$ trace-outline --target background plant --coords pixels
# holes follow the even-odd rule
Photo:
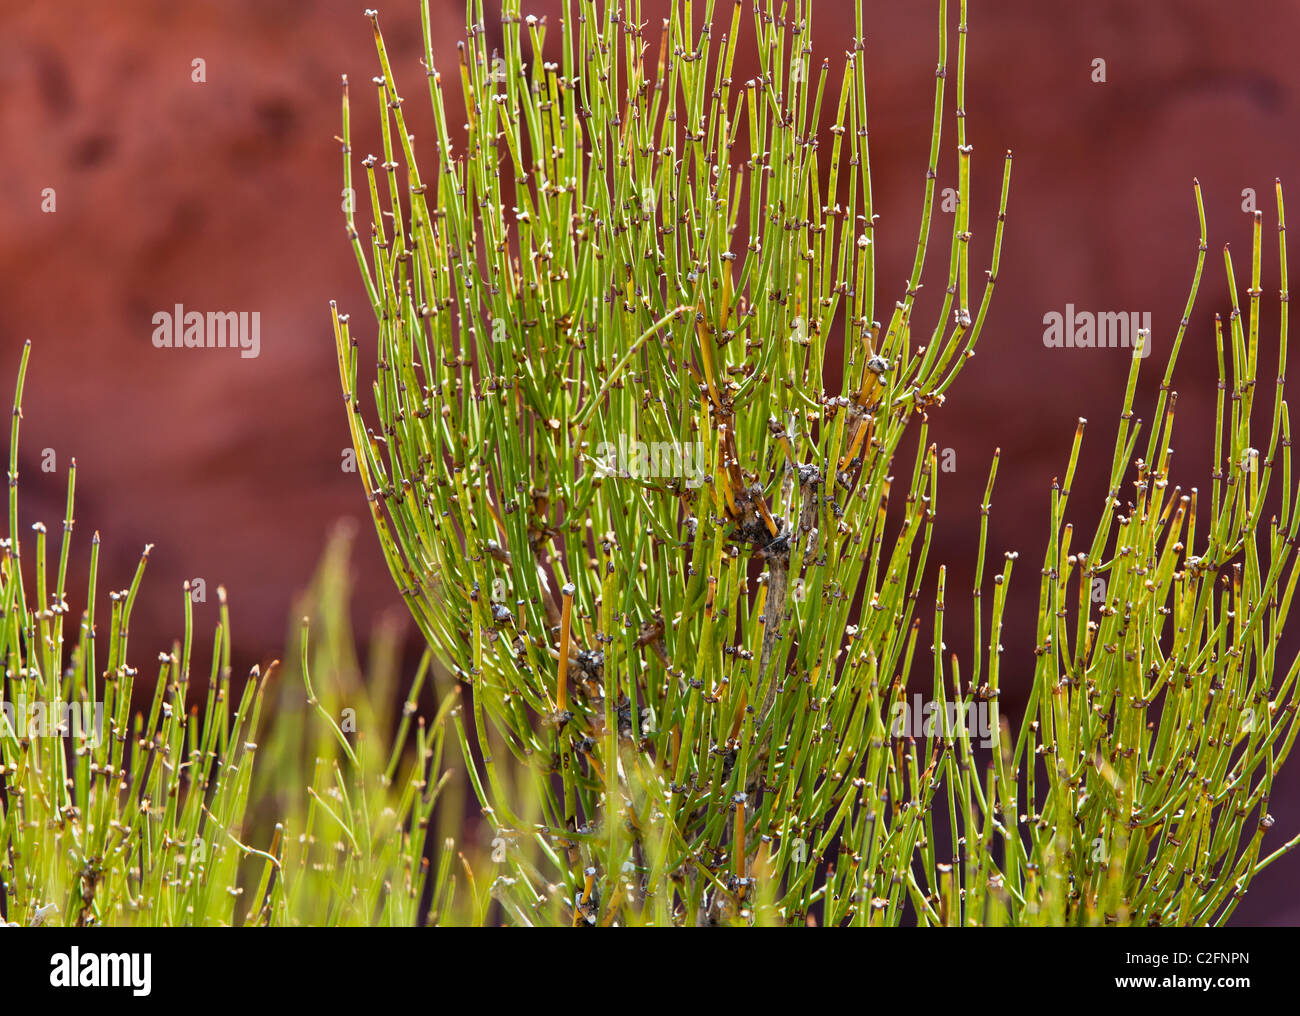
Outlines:
[[[1029,923],[1221,924],[1230,916],[1254,875],[1300,842],[1296,836],[1264,855],[1263,839],[1276,820],[1267,810],[1273,779],[1295,743],[1299,656],[1288,665],[1277,656],[1300,570],[1292,556],[1300,523],[1291,471],[1289,412],[1283,395],[1288,333],[1286,234],[1281,184],[1276,187],[1281,284],[1277,373],[1266,448],[1257,448],[1250,433],[1260,361],[1262,214],[1253,212],[1251,285],[1244,323],[1231,254],[1223,248],[1231,308],[1227,330],[1215,315],[1219,388],[1208,521],[1199,491],[1172,486],[1173,374],[1192,313],[1206,252],[1206,223],[1199,184],[1195,188],[1201,233],[1192,287],[1169,356],[1143,455],[1137,455],[1141,420],[1132,413],[1141,349],[1134,351],[1106,490],[1090,545],[1076,544],[1065,514],[1086,420],[1080,419],[1064,480],[1052,486],[1050,533],[1040,588],[1034,681],[1026,717],[1013,746],[1005,738],[982,789],[965,765],[950,770],[967,841],[962,852],[966,892],[948,897],[967,921],[1009,917]],[[1010,553],[996,582],[992,629],[996,645],[1014,554]],[[989,650],[988,683],[996,693],[999,651]],[[995,869],[985,858],[997,845],[1002,862]],[[982,526],[978,569],[982,582],[985,541]],[[981,630],[978,591],[974,624]]]
[[[378,639],[363,681],[347,623],[347,534],[336,537],[302,609],[320,620],[327,634],[309,645],[305,616],[294,662],[232,682],[229,619],[223,590],[205,689],[195,648],[196,626],[189,588],[184,591],[184,636],[160,657],[152,686],[129,661],[130,618],[149,554],[147,547],[128,589],[108,593],[109,614],[102,614],[98,532],[90,542],[89,582],[74,638],[64,631],[74,593],[66,582],[74,538],[75,462],[69,470],[67,508],[56,558],[52,563],[44,524],[35,523],[34,549],[23,555],[18,520],[18,433],[30,345],[24,349],[14,406],[9,467],[9,536],[0,543],[0,647],[5,659],[0,688],[0,926],[350,925],[484,922],[488,880],[473,874],[488,858],[474,847],[462,854],[450,840],[461,824],[460,783],[442,763],[452,692],[429,723],[415,715],[428,657],[414,676],[398,726],[399,644],[395,630]],[[147,714],[131,709],[141,689],[149,703]],[[92,719],[100,704],[104,723],[96,739]],[[443,833],[438,850],[426,849],[429,833]],[[452,790],[447,807],[433,814],[446,787]]]

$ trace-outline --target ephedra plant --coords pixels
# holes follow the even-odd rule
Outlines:
[[[523,14],[517,0],[495,12],[472,1],[468,36],[455,52],[435,45],[425,9],[424,60],[436,131],[416,145],[374,11],[383,156],[363,160],[368,226],[347,205],[347,228],[373,309],[378,352],[372,404],[359,391],[364,329],[334,310],[340,373],[366,494],[390,571],[440,665],[467,693],[453,716],[465,762],[497,848],[496,919],[520,925],[1206,923],[1226,921],[1253,876],[1296,840],[1266,853],[1269,791],[1295,738],[1297,664],[1276,658],[1297,578],[1295,501],[1283,383],[1287,304],[1283,298],[1278,387],[1259,448],[1251,432],[1259,367],[1261,224],[1256,216],[1248,320],[1239,311],[1230,259],[1231,318],[1221,332],[1216,467],[1208,499],[1169,476],[1174,368],[1188,322],[1181,322],[1145,441],[1133,408],[1140,356],[1129,374],[1108,491],[1084,505],[1098,520],[1089,540],[1066,519],[1084,423],[1050,502],[1051,537],[1042,572],[1032,699],[1017,734],[999,711],[1002,631],[1015,554],[988,568],[986,538],[996,457],[979,527],[974,656],[965,668],[943,653],[944,568],[926,640],[918,611],[939,491],[927,426],[979,339],[997,275],[1011,167],[1007,154],[986,279],[971,292],[971,153],[965,111],[966,2],[954,38],[942,3],[933,129],[914,267],[904,290],[877,306],[863,17],[842,68],[811,62],[812,3],[673,3],[663,24],[644,18],[640,4],[567,0],[560,25]],[[948,246],[948,286],[929,314],[917,310],[942,151],[955,152],[958,202]],[[982,752],[959,721],[900,737],[892,717],[917,688],[954,717],[981,705],[992,715],[993,752]],[[345,193],[354,193],[347,81],[342,132]],[[750,81],[732,77],[740,48],[750,47],[762,71]],[[490,50],[483,24],[500,13],[504,50]],[[458,79],[462,106],[452,114],[447,77]],[[1107,582],[1102,605],[1087,592],[1097,577]],[[1196,283],[1206,251],[1204,211]]]
[[[130,624],[150,552],[147,546],[128,588],[108,591],[100,570],[100,536],[80,537],[74,526],[75,463],[68,469],[66,511],[55,540],[39,520],[25,542],[19,528],[19,432],[30,343],[23,350],[12,411],[7,536],[0,540],[0,824],[0,927],[392,925],[482,923],[490,901],[472,875],[479,858],[445,848],[433,869],[424,858],[427,836],[455,831],[463,810],[444,763],[452,691],[429,723],[414,716],[428,666],[427,654],[411,681],[397,730],[387,721],[401,706],[394,639],[379,638],[363,685],[347,625],[347,569],[343,533],[332,543],[313,589],[302,605],[326,630],[309,644],[306,617],[291,662],[240,681],[231,668],[230,618],[223,589],[207,661],[189,583],[182,592],[184,634],[148,666]],[[80,541],[89,551],[86,588],[73,583],[73,546]],[[449,789],[448,807],[436,807]]]

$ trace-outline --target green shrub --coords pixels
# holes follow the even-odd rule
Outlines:
[[[309,647],[304,616],[297,662],[232,684],[229,618],[223,589],[206,689],[193,687],[195,618],[188,582],[184,594],[184,637],[160,656],[148,716],[131,711],[139,670],[128,662],[130,619],[149,553],[147,546],[129,589],[109,592],[109,617],[97,613],[99,536],[91,540],[87,603],[69,651],[63,630],[72,594],[66,582],[73,539],[75,462],[69,470],[67,507],[55,574],[50,574],[45,526],[36,523],[34,560],[20,553],[17,500],[18,432],[29,345],[20,365],[10,453],[9,537],[0,542],[0,640],[6,667],[0,686],[0,925],[143,926],[259,924],[298,925],[482,923],[488,903],[485,889],[458,896],[454,848],[444,849],[432,881],[423,854],[431,816],[444,788],[457,785],[442,763],[451,692],[431,724],[415,716],[415,704],[429,669],[427,655],[414,678],[397,731],[390,730],[399,710],[396,632],[379,639],[364,683],[359,675],[347,621],[346,533],[336,536],[303,609],[321,620],[326,636]],[[445,835],[458,828],[463,807],[455,791],[438,821]]]
[[[474,790],[505,851],[494,892],[506,921],[523,924],[890,923],[1202,923],[1226,920],[1253,875],[1296,841],[1264,855],[1269,787],[1295,739],[1296,674],[1274,658],[1297,578],[1288,416],[1279,381],[1265,452],[1255,450],[1250,431],[1259,356],[1260,220],[1256,215],[1248,327],[1233,299],[1215,434],[1222,457],[1208,503],[1171,485],[1172,374],[1187,322],[1179,328],[1142,455],[1133,404],[1140,355],[1133,357],[1106,500],[1090,540],[1077,539],[1066,517],[1084,424],[1081,419],[1063,482],[1052,490],[1050,539],[1042,572],[1033,696],[1017,735],[1000,715],[1000,636],[1014,553],[995,571],[987,614],[986,529],[996,457],[980,524],[975,654],[964,674],[943,652],[944,568],[939,569],[927,679],[915,608],[927,566],[938,478],[926,425],[978,341],[997,274],[1010,169],[1008,154],[987,281],[976,307],[969,292],[971,161],[964,92],[966,3],[956,37],[957,208],[949,248],[948,286],[927,328],[913,317],[929,236],[948,91],[949,25],[942,5],[933,135],[914,271],[893,308],[877,309],[863,50],[858,42],[838,79],[809,63],[810,3],[754,3],[752,38],[743,34],[741,4],[677,3],[656,44],[637,3],[568,2],[551,63],[542,48],[555,29],[505,0],[501,54],[473,27],[458,56],[467,143],[457,151],[426,10],[424,48],[435,127],[422,172],[375,13],[383,155],[363,161],[372,225],[366,238],[345,215],[378,330],[373,416],[361,408],[359,330],[334,310],[340,373],[363,483],[390,571],[438,661],[469,693],[453,717]],[[983,756],[962,721],[896,737],[910,682],[955,721],[985,710],[995,746]],[[756,46],[762,77],[732,80],[739,45]],[[353,187],[347,82],[342,120],[345,194]],[[1281,465],[1281,514],[1261,527],[1261,508]],[[905,437],[916,449],[895,491],[895,458]],[[846,336],[840,364],[828,339],[839,328]]]

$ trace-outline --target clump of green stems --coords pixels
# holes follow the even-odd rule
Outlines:
[[[1287,303],[1282,301],[1279,378],[1266,455],[1254,450],[1249,432],[1259,358],[1260,220],[1256,215],[1249,326],[1243,325],[1229,259],[1231,375],[1221,345],[1216,467],[1209,505],[1169,484],[1174,366],[1188,322],[1179,325],[1143,458],[1132,408],[1140,357],[1133,358],[1106,499],[1086,550],[1065,518],[1084,427],[1080,420],[1064,481],[1052,489],[1032,697],[1015,739],[999,710],[1002,624],[1014,553],[992,579],[993,607],[984,625],[986,535],[997,457],[982,508],[974,612],[977,651],[965,676],[943,650],[944,568],[933,617],[931,699],[949,712],[987,706],[997,740],[989,758],[960,723],[899,737],[890,722],[920,668],[918,604],[936,510],[937,469],[926,421],[976,347],[997,275],[1011,166],[1007,153],[989,268],[978,307],[970,296],[971,164],[964,91],[968,11],[961,1],[953,88],[947,3],[941,3],[933,130],[914,268],[903,294],[883,315],[876,303],[863,15],[841,73],[810,62],[811,3],[755,1],[749,27],[740,3],[678,2],[662,25],[646,25],[639,4],[568,0],[551,61],[544,48],[554,27],[503,0],[504,52],[488,52],[484,3],[473,0],[456,60],[438,59],[425,6],[424,59],[435,127],[423,175],[375,12],[382,156],[363,160],[372,225],[364,238],[346,202],[346,225],[377,322],[376,425],[367,425],[358,393],[359,339],[345,314],[333,311],[340,375],[364,486],[388,566],[437,660],[470,694],[452,716],[474,791],[502,847],[493,892],[505,921],[520,924],[1046,924],[1211,923],[1226,920],[1254,875],[1297,841],[1263,856],[1269,789],[1295,738],[1297,663],[1285,670],[1274,657],[1297,579],[1295,502],[1283,388]],[[949,245],[948,285],[929,327],[913,320],[931,225],[948,97],[955,91],[957,203]],[[609,468],[598,450],[620,442],[703,446],[705,481]],[[459,76],[466,141],[457,151],[444,83],[445,71]],[[894,489],[895,454],[910,427],[917,443],[901,505]],[[344,194],[354,194],[349,99],[343,81]],[[731,77],[746,31],[762,73],[748,82]],[[833,329],[844,330],[839,391],[826,391]],[[1281,450],[1281,513],[1258,530]]]
[[[1064,480],[1052,486],[1050,531],[1040,587],[1034,679],[1028,709],[1014,746],[1004,737],[982,788],[965,762],[949,767],[954,809],[969,840],[961,850],[964,894],[942,896],[965,921],[1009,918],[1027,923],[1223,924],[1255,875],[1300,842],[1297,836],[1263,856],[1263,837],[1276,820],[1266,811],[1274,777],[1295,744],[1299,655],[1288,667],[1277,655],[1300,571],[1293,556],[1300,524],[1291,470],[1289,410],[1283,396],[1288,327],[1285,212],[1280,182],[1276,185],[1281,289],[1276,385],[1266,452],[1253,444],[1251,424],[1260,359],[1262,213],[1253,213],[1251,285],[1245,325],[1230,252],[1223,248],[1231,309],[1227,331],[1216,314],[1215,335],[1219,382],[1209,519],[1198,526],[1199,490],[1170,487],[1174,414],[1173,373],[1193,311],[1207,247],[1206,221],[1199,183],[1194,186],[1201,232],[1194,278],[1163,376],[1144,455],[1135,458],[1141,424],[1132,411],[1142,348],[1135,349],[1122,407],[1108,485],[1090,545],[1076,547],[1065,515],[1086,421],[1080,419]],[[996,586],[986,678],[996,692],[1004,598],[1015,554],[1008,554]],[[985,540],[995,461],[981,525],[975,624],[980,632],[979,591],[983,585]],[[1277,512],[1265,521],[1264,508],[1276,485]],[[995,869],[986,858],[997,847],[1002,859]],[[978,654],[971,686],[980,681]]]
[[[389,722],[401,708],[395,634],[377,639],[367,681],[361,681],[347,624],[346,537],[336,537],[304,609],[321,619],[328,635],[309,648],[304,617],[298,661],[232,685],[229,613],[222,590],[206,691],[194,680],[195,604],[186,583],[183,639],[160,656],[147,716],[131,710],[140,671],[128,662],[130,620],[150,549],[144,551],[129,588],[109,593],[109,617],[98,614],[99,535],[90,540],[89,584],[75,639],[65,643],[76,465],[68,469],[67,505],[55,574],[50,573],[46,527],[36,523],[34,559],[23,556],[17,526],[18,434],[29,345],[20,368],[11,435],[8,537],[0,543],[0,637],[5,669],[0,685],[0,926],[349,925],[483,922],[488,912],[487,882],[478,887],[471,864],[448,843],[437,855],[432,880],[424,855],[431,817],[444,787],[453,789],[435,832],[458,831],[463,806],[442,762],[451,693],[430,725],[416,718],[416,703],[429,668],[427,654],[414,679],[396,732]]]

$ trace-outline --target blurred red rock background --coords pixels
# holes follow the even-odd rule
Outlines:
[[[370,78],[376,67],[370,31],[357,3],[274,0],[23,4],[0,2],[0,386],[9,386],[24,339],[34,342],[22,438],[23,517],[58,527],[68,460],[78,459],[77,555],[97,528],[104,538],[100,588],[125,588],[143,544],[155,543],[134,626],[136,663],[149,660],[180,630],[182,580],[203,577],[209,600],[197,612],[206,628],[216,621],[216,585],[228,587],[240,667],[281,654],[295,596],[306,586],[336,519],[358,518],[356,619],[363,635],[381,611],[402,608],[373,540],[357,477],[340,469],[347,438],[327,306],[335,298],[365,339],[368,308],[342,228],[338,133],[340,74],[353,80],[356,157],[379,147]],[[1155,346],[1138,391],[1139,417],[1148,415],[1196,262],[1195,175],[1204,187],[1211,235],[1205,278],[1174,386],[1179,390],[1176,483],[1209,488],[1214,402],[1213,312],[1228,308],[1220,248],[1232,242],[1240,279],[1248,279],[1250,229],[1242,192],[1254,189],[1266,227],[1262,383],[1276,362],[1277,282],[1272,185],[1277,176],[1300,203],[1300,66],[1294,57],[1300,7],[1265,0],[1066,4],[973,2],[966,109],[974,156],[972,272],[987,267],[1004,149],[1016,152],[1007,236],[995,300],[977,353],[932,421],[932,439],[955,452],[956,471],[943,476],[932,564],[949,563],[948,648],[969,655],[969,600],[979,503],[993,448],[1002,447],[989,550],[1020,550],[1002,680],[1018,704],[1031,671],[1038,570],[1047,530],[1051,479],[1063,472],[1077,416],[1090,419],[1070,516],[1089,528],[1100,508],[1128,360],[1125,350],[1045,349],[1042,315],[1066,309],[1151,312]],[[930,129],[938,3],[872,2],[865,11],[879,308],[901,296],[916,237]],[[150,343],[152,315],[180,303],[191,309],[260,311],[261,356],[244,360],[234,350],[160,351]],[[384,3],[380,19],[418,140],[429,135],[417,2]],[[1236,914],[1238,923],[1300,923],[1300,857],[1267,870]],[[816,61],[830,56],[834,86],[854,32],[851,4],[818,2],[811,31]],[[1300,830],[1300,759],[1294,759],[1269,808],[1279,819],[1269,850]],[[465,4],[433,0],[439,65],[454,67]],[[951,219],[937,213],[922,308],[932,311],[941,295]],[[955,185],[952,118],[946,123],[938,186]],[[956,33],[951,34],[947,105],[955,101]],[[525,1],[524,11],[557,18],[561,3]],[[643,5],[656,42],[663,0]],[[41,473],[43,450],[52,448],[59,473]],[[738,78],[756,71],[743,47]],[[194,60],[204,60],[205,82],[192,80]],[[1105,82],[1093,81],[1096,59],[1105,60]]]

